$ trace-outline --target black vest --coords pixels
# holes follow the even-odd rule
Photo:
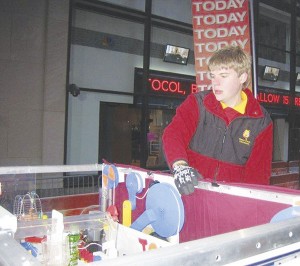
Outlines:
[[[196,96],[199,106],[199,116],[200,120],[195,133],[190,142],[190,149],[205,156],[207,156],[222,161],[239,165],[245,165],[250,155],[254,145],[255,140],[260,133],[270,124],[271,120],[266,110],[262,108],[264,115],[263,117],[255,118],[247,116],[241,116],[231,121],[227,126],[225,121],[216,115],[208,111],[204,106],[203,100],[205,97],[206,93],[197,93]]]

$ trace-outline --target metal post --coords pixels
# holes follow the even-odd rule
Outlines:
[[[146,0],[145,5],[145,13],[144,36],[144,42],[143,65],[143,79],[142,102],[142,108],[141,112],[142,116],[141,123],[141,156],[140,167],[146,167],[146,165],[148,154],[148,147],[147,136],[149,124],[149,118],[148,95],[148,86],[149,86],[148,82],[150,62],[151,30],[151,18],[152,0]]]
[[[252,87],[253,93],[255,98],[257,98],[257,58],[256,53],[255,36],[255,32],[254,13],[253,0],[249,0],[250,10],[250,23],[251,39],[252,61],[252,65],[253,89]]]
[[[288,117],[289,125],[289,129],[290,133],[289,134],[288,161],[294,160],[293,155],[290,151],[294,149],[291,147],[295,144],[292,138],[293,134],[291,134],[291,129],[294,128],[295,124],[295,113],[293,105],[295,95],[296,77],[296,30],[297,20],[296,11],[297,7],[296,0],[292,0],[291,2],[290,15],[290,25],[291,29],[290,38],[290,101]]]

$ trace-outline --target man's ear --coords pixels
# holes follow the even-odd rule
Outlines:
[[[247,81],[248,76],[249,75],[245,72],[241,74],[239,78],[242,85],[243,84]]]

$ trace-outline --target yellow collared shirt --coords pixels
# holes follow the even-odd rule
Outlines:
[[[233,109],[242,114],[244,114],[246,109],[247,101],[248,99],[246,93],[242,91],[241,94],[241,99],[242,99],[241,103],[240,103],[234,107],[233,108]],[[225,103],[221,102],[222,108],[224,109],[228,107]]]

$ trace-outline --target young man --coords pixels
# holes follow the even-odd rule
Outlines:
[[[208,63],[212,87],[211,91],[199,92],[188,96],[186,100],[177,108],[176,113],[172,121],[165,130],[162,138],[165,156],[170,168],[174,171],[175,184],[181,194],[189,194],[193,192],[198,178],[210,180],[215,184],[222,181],[229,182],[260,184],[268,184],[271,173],[273,130],[272,120],[266,110],[261,106],[247,87],[249,84],[251,65],[250,59],[240,47],[228,46],[214,53]]]

